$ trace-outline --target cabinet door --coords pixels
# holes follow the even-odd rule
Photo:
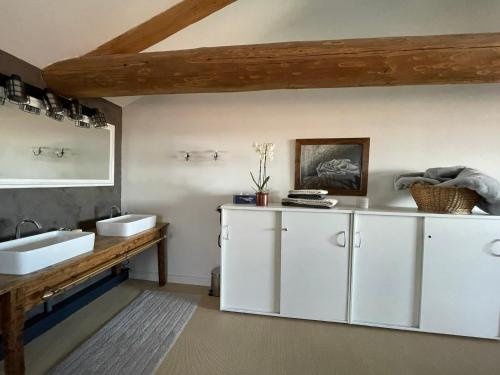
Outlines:
[[[332,321],[347,321],[349,243],[350,214],[315,212],[286,212],[282,213],[281,284],[281,314],[286,316],[299,318]]]
[[[500,238],[500,221],[495,220],[454,218],[427,218],[425,222],[425,235],[421,320],[421,329],[428,331],[482,337],[498,337],[500,328],[500,257],[495,256]]]
[[[351,316],[352,322],[408,327],[417,327],[420,288],[421,268],[421,254],[423,231],[423,219],[418,217],[379,215],[368,215],[356,214],[355,219],[355,231],[353,243],[352,308]]]
[[[279,233],[277,224],[279,228],[279,213],[267,210],[224,210],[222,227],[221,292],[221,309],[228,309],[245,310],[257,312],[278,312],[279,306]]]

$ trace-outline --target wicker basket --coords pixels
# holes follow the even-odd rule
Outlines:
[[[414,184],[410,189],[412,195],[420,211],[435,213],[458,214],[470,214],[472,210],[479,200],[479,196],[476,192],[466,188],[440,187],[419,183],[421,184]]]

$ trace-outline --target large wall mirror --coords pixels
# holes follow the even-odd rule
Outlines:
[[[61,121],[57,121],[45,115],[43,111],[38,115],[24,112],[20,110],[18,105],[5,101],[4,105],[0,105],[0,188],[57,187],[84,186],[114,186],[114,159],[115,129],[113,125],[102,128],[83,128],[75,126],[75,122],[67,117]]]

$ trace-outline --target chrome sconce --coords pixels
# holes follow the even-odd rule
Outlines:
[[[71,100],[70,104],[69,117],[75,122],[75,126],[81,128],[87,128],[87,129],[91,127],[91,125],[88,118],[87,117],[83,115],[82,107],[79,101],[77,100]]]
[[[40,115],[41,111],[41,108],[31,103],[26,103],[22,104],[19,104],[19,108],[23,111],[29,113],[37,115]]]
[[[7,99],[11,102],[15,104],[25,104],[29,103],[29,98],[26,91],[26,87],[24,83],[18,75],[12,74],[10,78],[6,80],[5,87],[5,91]]]
[[[75,121],[75,125],[76,127],[89,129],[91,126],[91,124],[83,119],[81,120],[77,120]]]
[[[82,120],[83,118],[82,107],[78,100],[72,100],[70,104],[70,109],[69,114],[70,118],[76,121]]]
[[[47,116],[52,118],[58,121],[62,121],[64,118],[64,109],[61,103],[60,98],[48,89],[44,91],[43,100],[45,107]]]
[[[4,105],[5,103],[6,97],[5,90],[3,86],[0,86],[0,105]]]
[[[107,127],[107,122],[104,113],[99,111],[98,109],[93,109],[94,113],[91,116],[91,121],[92,125],[96,128],[103,128]]]
[[[30,103],[30,99],[27,93],[25,84],[18,75],[12,74],[10,78],[6,80],[5,85],[5,96],[11,103],[18,104],[20,109],[25,112],[38,115],[41,113],[41,109],[38,103]]]
[[[33,114],[40,115],[43,109],[47,116],[58,121],[63,121],[66,116],[73,120],[76,127],[83,128],[108,128],[105,114],[96,108],[91,108],[84,106],[76,99],[70,99],[56,95],[52,90],[48,89],[42,90],[27,83],[23,82],[20,76],[15,74],[8,76],[0,73],[0,106],[7,102],[15,104],[23,111]],[[59,152],[62,158],[66,149]],[[35,156],[41,150],[34,150]]]

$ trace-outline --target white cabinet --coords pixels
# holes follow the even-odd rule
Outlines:
[[[362,214],[356,214],[354,222],[352,277],[352,322],[368,324],[414,327],[418,326],[418,311],[420,290],[421,258],[423,230],[423,217]]]
[[[421,320],[421,328],[426,331],[483,337],[500,337],[500,259],[498,249],[500,238],[500,221],[496,220],[448,218],[425,218],[425,244],[424,251]]]
[[[487,338],[500,339],[500,217],[483,215],[461,216],[430,214],[407,210],[351,210],[345,209],[325,210],[293,208],[278,206],[263,208],[229,205],[223,207],[221,277],[221,309],[226,310],[297,318],[340,322]]]
[[[348,282],[350,221],[350,214],[323,212],[286,212],[282,213],[281,270],[281,315],[298,318],[331,321],[347,321]]]
[[[246,310],[256,312],[274,313],[279,311],[279,269],[280,265],[279,242],[279,213],[267,210],[255,210],[251,211],[239,210],[224,210],[222,218],[222,246],[221,281],[223,286],[221,292],[221,308],[226,309]]]

